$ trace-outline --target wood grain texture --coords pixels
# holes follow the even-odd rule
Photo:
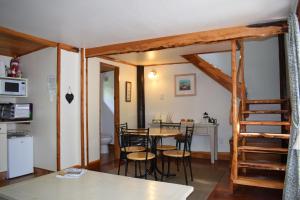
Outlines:
[[[169,48],[185,46],[195,44],[199,44],[215,42],[237,39],[246,38],[252,38],[267,37],[275,35],[281,34],[287,31],[287,26],[286,22],[281,22],[283,23],[269,24],[261,26],[241,26],[198,32],[179,35],[163,37],[159,38],[130,42],[110,45],[92,48],[88,48],[86,51],[86,57],[94,57],[104,55],[120,54],[125,53],[138,52],[142,52]]]
[[[286,114],[290,112],[287,110],[246,110],[241,113],[246,114]]]
[[[114,70],[114,145],[114,152],[115,158],[119,158],[120,154],[120,150],[119,145],[120,147],[119,140],[119,136],[118,138],[119,133],[120,115],[120,80],[119,82],[120,71],[118,67],[115,67]]]
[[[232,92],[232,78],[226,74],[216,67],[206,61],[199,56],[195,54],[190,54],[192,55],[184,55],[183,57],[199,69],[211,78],[217,82],[226,89],[231,92]],[[239,92],[241,89],[241,85],[239,82],[237,87],[238,87]],[[240,92],[238,93],[239,95],[237,96],[241,97]]]
[[[85,68],[84,63],[85,58],[84,53],[85,55],[85,49],[81,48],[80,51],[80,129],[81,147],[81,167],[83,168],[85,165],[85,150],[84,138],[85,140],[84,131],[84,117],[85,119],[84,112],[84,66]]]
[[[238,167],[241,168],[249,168],[253,169],[268,170],[281,171],[285,171],[286,169],[286,164],[280,163],[266,163],[251,161],[242,161],[238,163]]]
[[[238,150],[242,152],[260,153],[267,153],[282,154],[286,154],[288,153],[288,149],[287,148],[271,147],[266,147],[250,146],[242,146],[238,147]]]
[[[57,103],[56,110],[56,126],[57,144],[57,166],[57,167],[58,172],[61,168],[61,139],[61,125],[60,114],[61,106],[60,102],[61,88],[61,51],[60,44],[58,44],[57,47],[57,86],[57,95],[56,99]]]
[[[245,125],[258,125],[273,126],[282,126],[284,125],[289,126],[290,124],[290,122],[284,121],[240,121],[240,124]]]
[[[242,177],[237,178],[239,179],[234,180],[234,182],[235,184],[251,186],[262,187],[266,188],[279,189],[283,189],[283,181],[271,180],[260,179],[254,178]]]
[[[239,134],[241,138],[242,137],[257,138],[273,138],[284,139],[288,139],[290,138],[290,134],[286,134],[274,133],[267,133],[259,132],[261,133],[257,132],[242,132]]]
[[[237,83],[238,85],[237,74],[236,55],[236,42],[234,39],[231,44],[232,44],[231,62],[232,84],[232,100],[231,98],[232,104],[232,124],[233,144],[233,152],[232,159],[231,174],[231,178],[232,180],[236,180],[238,175],[237,165],[238,153],[237,149],[238,145],[238,135],[239,131],[238,110],[237,91]]]
[[[86,134],[85,139],[86,137],[86,164],[88,168],[89,162],[89,129],[88,131],[89,126],[88,119],[89,121],[88,112],[88,58],[86,58],[85,79],[85,89],[86,87],[85,93],[86,91],[85,96],[85,103],[86,111],[85,116],[86,122],[85,120],[86,126],[86,131],[85,129]]]
[[[76,52],[74,53],[79,53],[79,48],[72,46],[67,44],[61,43],[61,49],[63,49],[67,51]]]
[[[262,99],[258,100],[248,99],[246,101],[247,104],[280,104],[285,103],[289,100],[285,99]]]

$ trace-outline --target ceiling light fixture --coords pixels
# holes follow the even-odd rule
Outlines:
[[[158,76],[157,72],[155,71],[157,70],[151,70],[148,75],[149,78],[152,79],[156,79]]]

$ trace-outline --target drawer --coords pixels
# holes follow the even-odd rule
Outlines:
[[[0,134],[7,134],[7,124],[0,124]]]

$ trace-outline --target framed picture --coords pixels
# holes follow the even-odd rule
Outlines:
[[[196,74],[194,73],[192,74],[181,74],[175,75],[175,96],[192,96],[196,95]]]
[[[131,93],[132,83],[128,81],[126,81],[125,84],[125,102],[131,102]]]

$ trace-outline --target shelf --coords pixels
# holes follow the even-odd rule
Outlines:
[[[26,121],[0,121],[0,124],[18,124],[31,123],[32,121],[33,120],[28,120]]]
[[[29,79],[24,78],[12,77],[0,76],[0,79],[4,79],[15,80],[23,80],[27,81]]]

